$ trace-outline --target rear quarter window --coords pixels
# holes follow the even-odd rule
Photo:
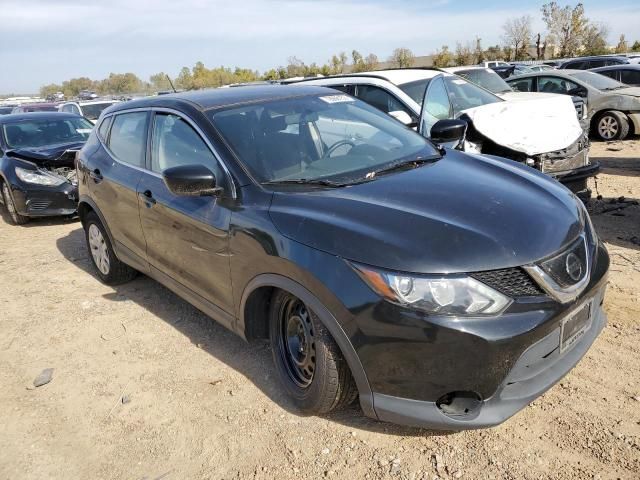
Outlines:
[[[144,168],[145,164],[145,158],[148,117],[148,112],[132,112],[115,115],[110,130],[108,146],[113,155],[120,161],[137,167]]]

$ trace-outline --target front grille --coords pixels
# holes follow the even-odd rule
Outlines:
[[[496,290],[512,298],[528,296],[540,296],[545,295],[543,291],[523,269],[519,268],[511,268],[507,269],[471,273],[470,276]]]

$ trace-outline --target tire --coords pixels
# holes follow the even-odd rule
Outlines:
[[[628,136],[630,127],[628,119],[623,113],[616,111],[606,111],[596,117],[593,126],[593,130],[596,137],[603,141],[619,140],[623,140]]]
[[[114,252],[108,236],[99,218],[95,212],[89,212],[86,217],[84,223],[85,236],[88,252],[98,276],[102,282],[108,285],[116,285],[128,282],[137,276],[137,271],[120,261],[116,256]]]
[[[274,361],[278,375],[287,392],[297,407],[304,413],[317,415],[324,414],[353,402],[358,396],[357,388],[348,366],[337,345],[326,328],[320,321],[316,314],[307,308],[303,302],[289,293],[278,289],[273,295],[270,305],[270,338]]]
[[[10,192],[8,184],[5,182],[0,181],[2,188],[2,194],[4,199],[4,203],[12,222],[16,225],[21,225],[25,224],[29,221],[29,217],[18,214]]]

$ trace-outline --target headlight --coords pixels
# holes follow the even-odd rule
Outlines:
[[[18,178],[23,182],[28,183],[49,186],[58,186],[64,183],[66,181],[64,179],[51,175],[41,171],[25,169],[20,167],[15,167],[15,172]]]
[[[390,272],[371,268],[356,264],[352,264],[355,270],[372,289],[393,303],[435,314],[448,315],[466,315],[470,316],[493,315],[503,311],[513,300],[470,277],[463,275],[416,276]]]

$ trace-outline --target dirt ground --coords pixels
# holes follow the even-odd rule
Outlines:
[[[383,424],[365,418],[357,405],[325,418],[301,416],[280,391],[272,366],[269,348],[265,342],[245,343],[146,276],[118,288],[103,286],[92,273],[81,227],[78,221],[39,221],[17,228],[0,219],[0,479],[198,479],[261,478],[436,479],[640,478],[640,206],[610,202],[624,195],[625,200],[640,200],[640,139],[608,144],[594,143],[591,154],[605,166],[596,186],[603,200],[592,202],[594,224],[610,250],[612,261],[606,307],[610,323],[580,364],[558,385],[506,423],[493,429],[450,434]],[[51,383],[34,389],[32,381],[45,367],[54,369]]]

